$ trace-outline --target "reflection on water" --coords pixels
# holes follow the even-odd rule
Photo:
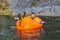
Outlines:
[[[20,40],[40,40],[41,33],[41,29],[40,28],[38,29],[32,29],[22,30],[18,30],[17,28],[17,38]]]
[[[16,36],[16,31],[15,31],[16,29],[15,28],[16,26],[12,25],[13,24],[16,23],[14,22],[15,21],[10,19],[10,17],[7,16],[8,17],[6,20],[5,16],[0,18],[0,40],[18,40],[17,38],[20,38],[20,40],[22,39],[22,40],[28,40],[29,39],[29,40],[33,40],[34,39],[34,40],[60,40],[60,17],[40,17],[45,20],[46,19],[48,21],[48,24],[43,26],[43,28],[45,32],[45,35],[43,35],[41,36],[42,33],[40,34],[39,29],[36,30],[35,29],[30,31],[30,30],[27,30],[27,33],[26,30],[25,31],[23,30],[19,32],[19,31],[17,31],[17,34],[20,34]],[[37,34],[39,34],[40,36],[37,36]],[[23,39],[19,37],[23,37]],[[10,20],[7,19],[9,18]],[[31,34],[31,32],[33,33]],[[37,33],[38,31],[39,33]],[[30,35],[29,37],[28,35]],[[35,35],[34,37],[33,35]],[[24,36],[26,37],[24,38]],[[5,18],[5,21],[4,18]],[[1,18],[3,18],[1,19]],[[8,23],[10,23],[8,24]],[[18,37],[16,38],[16,37]],[[25,34],[24,34],[25,33]],[[31,35],[30,35],[31,34]],[[26,35],[26,36],[25,36]]]

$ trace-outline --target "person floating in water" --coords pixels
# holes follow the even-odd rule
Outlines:
[[[32,40],[30,37],[36,36],[40,36],[41,35],[40,32],[42,29],[43,23],[44,23],[46,22],[42,21],[42,19],[36,16],[34,12],[32,12],[30,16],[27,16],[23,18],[22,19],[17,21],[16,24],[17,33],[18,37],[23,37],[21,38],[29,37],[30,39],[27,40]],[[32,39],[34,40],[36,38]]]

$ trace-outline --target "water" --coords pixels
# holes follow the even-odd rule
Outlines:
[[[6,30],[8,29],[4,30],[2,30],[4,29],[0,30],[0,40],[15,40],[16,38],[15,30],[10,29],[12,30]]]
[[[44,35],[42,35],[41,37],[40,36],[37,36],[38,38],[40,38],[39,40],[60,40],[60,17],[41,17],[43,20],[48,22],[48,24],[44,24],[43,28],[45,33]],[[12,18],[9,21],[11,21],[11,22],[9,22],[10,23],[13,22],[12,24],[9,25],[8,27],[7,24],[5,24],[6,26],[2,26],[3,24],[1,24],[2,22],[0,23],[1,25],[0,25],[0,40],[17,40],[16,29],[15,29],[15,24],[14,23],[16,22],[13,22],[13,20],[11,20]],[[6,17],[7,18],[6,16],[4,16],[4,19]],[[3,17],[0,17],[0,19],[2,18],[3,19]],[[6,19],[7,21],[8,19]],[[13,26],[12,24],[14,24]],[[36,40],[38,39],[36,38]],[[33,37],[32,37],[33,40]],[[6,22],[6,23],[8,23]],[[1,21],[1,20],[0,20]],[[4,20],[3,21],[4,21]],[[27,37],[28,38],[28,37]]]

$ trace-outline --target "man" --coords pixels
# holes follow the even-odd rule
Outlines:
[[[37,36],[41,36],[41,30],[43,30],[42,25],[44,25],[42,24],[46,22],[44,22],[43,22],[41,18],[37,17],[33,11],[30,16],[27,16],[23,18],[22,19],[17,21],[16,26],[17,30],[17,34],[18,38],[21,38],[22,37],[22,40],[25,40],[23,38],[25,38],[26,40],[26,36],[27,38],[27,40],[36,40],[34,39],[41,40],[38,38],[33,38],[31,37]]]
[[[32,12],[30,16],[27,16],[23,18],[22,19],[17,21],[16,23],[16,27],[19,27],[19,29],[24,29],[35,28],[42,27],[43,23],[44,23],[46,22],[42,21],[42,19],[36,16],[34,12]]]
[[[31,13],[31,18],[36,21],[43,24],[44,23],[46,22],[42,21],[42,19],[38,17],[37,18],[34,12]]]

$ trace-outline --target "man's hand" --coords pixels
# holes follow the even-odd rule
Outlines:
[[[45,24],[47,22],[41,21],[42,24]]]

